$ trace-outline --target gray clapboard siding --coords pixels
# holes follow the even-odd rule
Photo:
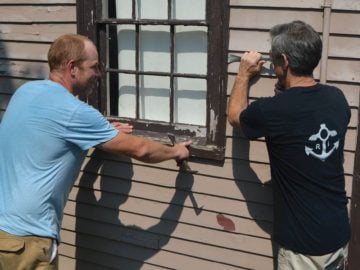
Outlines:
[[[215,196],[213,200],[217,200],[218,196],[222,199],[236,199],[243,200],[247,199],[251,201],[266,204],[271,204],[271,191],[269,187],[265,186],[260,182],[255,182],[244,181],[241,179],[237,179],[242,185],[242,192],[250,195],[244,199],[244,195],[240,194],[236,188],[234,180],[225,179],[217,177],[211,177],[199,175],[195,175],[192,190],[196,197],[202,198],[206,199],[208,197],[203,194]],[[164,194],[156,199],[167,204],[170,200],[172,198],[166,195],[169,190],[174,188],[172,181],[170,179],[178,177],[178,181],[182,181],[181,176],[169,174],[165,180],[169,186],[159,185],[159,179],[151,179],[148,181],[141,179],[139,180],[135,178],[136,176],[129,178],[118,178],[114,176],[108,176],[105,174],[97,177],[95,183],[88,180],[93,175],[86,172],[81,174],[81,181],[78,183],[81,187],[96,188],[100,190],[100,183],[106,183],[107,191],[111,192],[112,189],[121,190],[124,188],[125,195],[131,185],[131,195],[137,197],[151,199],[154,194]],[[159,178],[163,177],[159,174]],[[94,186],[87,186],[91,184]]]
[[[10,5],[21,5],[28,4],[32,5],[45,4],[49,5],[49,4],[53,5],[64,4],[71,4],[75,5],[76,4],[76,0],[57,0],[53,1],[45,0],[7,0],[0,0],[0,5],[5,5],[3,4]]]
[[[39,43],[34,43],[14,41],[4,41],[0,43],[0,58],[17,59],[23,60],[40,61],[47,61],[47,53],[49,48],[49,44]],[[31,52],[31,54],[28,53]]]
[[[67,230],[81,230],[82,233],[108,239],[118,242],[156,250],[163,249],[176,253],[182,253],[189,256],[193,255],[199,258],[215,261],[221,261],[220,256],[235,256],[239,249],[245,253],[248,248],[245,244],[250,245],[259,244],[265,246],[270,240],[247,236],[240,237],[233,233],[226,233],[230,236],[234,236],[233,238],[237,244],[236,250],[228,248],[221,243],[204,240],[204,238],[211,238],[214,232],[216,236],[217,231],[205,229],[201,230],[201,235],[196,234],[200,231],[194,226],[194,234],[188,234],[189,230],[183,223],[175,221],[163,220],[158,220],[142,214],[131,213],[125,212],[119,215],[134,222],[141,222],[146,225],[149,224],[149,228],[132,225],[121,224],[105,217],[111,217],[111,212],[117,215],[117,211],[106,209],[101,209],[104,214],[102,220],[97,219],[86,211],[96,211],[97,208],[87,206],[83,208],[82,215],[75,217],[81,221],[76,221],[64,224],[63,228]],[[161,228],[172,227],[176,227],[171,238],[161,230],[153,228],[152,223],[161,223]],[[238,258],[234,258],[228,261],[228,263],[237,265]],[[176,242],[181,246],[186,246],[186,250],[182,251],[177,247]],[[208,250],[206,253],[201,250],[196,251],[201,247]],[[70,226],[75,223],[76,229]],[[221,249],[225,251],[221,255]],[[142,255],[133,255],[137,257]],[[77,242],[81,242],[79,238]]]
[[[32,5],[21,5],[17,6],[9,5],[0,6],[0,23],[35,23],[33,24],[40,23],[59,22],[76,23],[76,18],[73,6],[67,6],[53,5],[49,6],[45,5]]]
[[[358,14],[359,9],[356,10],[358,11],[352,10],[354,11],[342,12],[337,12],[335,11],[331,14],[330,29],[331,34],[355,35],[360,35],[360,29],[357,27],[352,27],[350,26],[357,25],[359,21],[359,12]],[[360,5],[358,1],[357,5],[359,6]],[[341,0],[345,3],[346,1]]]
[[[19,41],[36,42],[47,42],[49,43],[59,36],[66,33],[76,33],[76,23],[58,23],[54,24],[51,22],[44,24],[0,24],[0,39],[3,40]]]
[[[329,45],[329,56],[334,58],[339,57],[343,58],[360,59],[360,41],[359,37],[355,36],[330,36]]]
[[[11,97],[9,94],[0,94],[0,110],[5,110],[9,101]]]
[[[28,81],[28,80],[19,79],[15,79],[10,77],[0,77],[0,93],[3,94],[13,94],[17,88],[21,86],[24,83]]]
[[[275,8],[273,7],[280,8],[302,8],[306,9],[310,8],[315,9],[320,9],[324,3],[323,0],[305,0],[295,1],[277,0],[273,1],[261,0],[230,0],[230,4],[231,6],[235,6],[248,7],[246,6],[255,7],[264,7]]]
[[[0,75],[2,76],[13,77],[19,79],[43,79],[48,77],[49,70],[47,62],[37,62],[27,61],[23,60],[0,60]]]
[[[321,32],[322,30],[322,18],[323,14],[321,10],[301,10],[277,9],[255,8],[246,8],[243,7],[239,8],[235,8],[231,9],[230,14],[230,28],[236,28],[252,30],[269,30],[271,26],[282,23],[288,22],[292,20],[303,20],[312,25],[316,31]]]
[[[154,252],[151,250],[126,244],[88,235],[86,235],[86,246],[82,246],[75,248],[66,241],[64,247],[61,251],[69,257],[75,257],[86,262],[89,262],[89,269],[99,266],[99,269],[108,269],[105,267],[109,267],[112,269],[189,269],[210,269],[215,266],[218,269],[230,270],[237,269],[245,269],[240,267],[235,267],[205,260],[200,259],[193,256],[188,256],[181,254],[173,253],[166,250],[159,250],[158,255],[153,257],[145,262],[136,255],[143,254],[145,256]],[[65,236],[71,241],[71,234],[70,232]],[[91,245],[95,242],[98,246]],[[259,264],[259,260],[255,263]]]
[[[329,59],[328,61],[327,76],[328,80],[332,81],[341,82],[356,83],[360,83],[360,73],[359,75],[360,67],[360,63],[359,59]]]
[[[231,180],[224,180],[213,178],[212,181],[219,181],[210,186],[225,190],[222,193],[213,195],[217,191],[208,192],[209,188],[205,188],[210,182],[200,180],[195,184],[198,179],[194,176],[194,185],[192,189],[196,201],[199,207],[203,207],[203,209],[217,213],[224,213],[241,217],[250,218],[249,210],[249,206],[256,209],[256,216],[261,220],[271,220],[272,215],[269,198],[272,195],[267,191],[268,187],[264,187],[258,182],[248,182],[240,179],[236,182]],[[172,179],[176,178],[176,174],[173,178],[170,174],[166,180],[159,179],[162,175],[158,172],[159,178],[154,177],[142,178],[138,180],[136,172],[132,178],[132,182],[135,187],[141,187],[142,192],[137,193],[137,189],[129,191],[129,186],[124,192],[128,192],[130,196],[138,197],[151,200],[156,200],[165,203],[169,203],[173,194],[169,193],[158,197],[154,195],[161,191],[168,192],[173,191],[175,184]],[[184,202],[180,200],[173,202],[179,205],[185,204],[186,207],[194,207],[193,203],[188,196]],[[110,175],[104,174],[104,179],[120,177],[109,172]],[[262,197],[251,193],[257,190],[265,197]],[[247,196],[251,198],[250,206],[245,202]],[[223,189],[221,183],[225,187],[229,186],[232,190]],[[241,193],[236,185],[236,184],[241,185]],[[134,168],[134,172],[142,170],[139,168]],[[157,190],[157,193],[151,193],[152,190]],[[154,185],[154,187],[149,187],[149,185]],[[108,184],[110,182],[101,182]],[[124,168],[120,164],[118,166]],[[97,181],[103,180],[99,178]]]
[[[49,45],[57,36],[66,33],[72,33],[76,32],[76,1],[70,1],[40,1],[0,1],[0,56],[2,60],[0,62],[0,75],[10,78],[14,78],[27,80],[47,78],[48,72],[48,68],[46,62],[46,56]],[[18,87],[14,80],[15,85],[10,87],[12,92]]]
[[[212,261],[221,261],[221,258],[227,257],[227,262],[231,264],[237,264],[241,261],[246,261],[245,254],[236,257],[237,253],[232,249],[227,249],[219,243],[215,245],[204,245],[204,238],[211,238],[213,231],[209,231],[210,235],[203,233],[207,230],[201,230],[201,242],[196,241],[198,236],[196,228],[194,229],[193,234],[188,230],[184,224],[178,224],[172,238],[170,239],[160,231],[155,231],[151,229],[151,224],[159,220],[146,217],[143,214],[139,215],[127,212],[123,212],[119,215],[124,215],[124,219],[143,224],[148,224],[150,229],[138,229],[137,233],[132,230],[131,225],[122,226],[114,226],[111,221],[106,219],[110,214],[101,217],[104,224],[100,224],[92,219],[81,217],[84,228],[82,231],[87,234],[106,239],[109,241],[115,241],[119,243],[126,243],[144,248],[150,248],[157,249],[165,240],[165,244],[162,249],[168,251],[175,253],[180,253],[186,256],[193,256],[206,260],[210,257]],[[252,240],[248,237],[246,245],[252,245]],[[259,256],[255,254],[249,257],[253,260]],[[127,256],[139,257],[143,255],[132,254]],[[164,223],[163,227],[166,227],[166,223],[172,223],[169,221],[160,221]],[[184,262],[179,262],[178,265],[172,264],[173,267],[179,266]],[[237,248],[245,248],[245,243]],[[248,262],[254,266],[254,262]],[[89,209],[89,211],[94,212],[94,210]],[[70,226],[76,222],[74,222],[68,225]],[[168,264],[164,261],[163,265]],[[65,224],[64,227],[69,226]]]
[[[131,192],[131,195],[125,194],[125,195],[116,193],[108,196],[103,194],[110,191],[104,190],[102,191],[97,191],[96,195],[102,196],[108,200],[117,196],[116,200],[127,199],[130,201],[123,206],[114,206],[109,203],[103,202],[90,202],[84,198],[82,199],[73,200],[74,194],[72,194],[69,202],[69,206],[75,207],[74,202],[78,203],[82,212],[89,206],[96,207],[99,219],[104,220],[109,213],[110,209],[117,212],[120,208],[120,212],[109,216],[116,217],[116,222],[120,222],[125,225],[128,221],[125,217],[128,215],[142,215],[156,217],[161,216],[164,210],[163,208],[168,206],[170,200],[168,201],[154,203],[150,200],[153,198],[154,194],[148,199],[141,197],[141,199],[137,198],[135,192]],[[180,220],[173,220],[173,222],[179,222],[189,224],[214,230],[221,230],[224,228],[218,224],[217,219],[218,212],[212,211],[208,205],[209,200],[203,200],[195,193],[195,200],[202,204],[200,214],[193,208],[192,203],[188,200],[184,202],[184,205],[172,205],[170,209],[179,209],[184,207]],[[260,237],[265,239],[269,239],[269,236],[266,232],[270,231],[272,225],[271,221],[259,220],[254,221],[248,213],[244,213],[244,217],[239,217],[241,209],[236,213],[228,214],[221,212],[224,216],[232,220],[236,225],[236,226],[233,232],[236,234],[241,234],[253,237]],[[152,209],[146,211],[149,207],[153,207],[155,205],[160,208],[156,210]],[[258,217],[264,219],[264,216],[258,211]],[[147,224],[136,224],[141,228]],[[143,204],[147,207],[140,208]],[[166,194],[162,192],[158,196]],[[77,214],[81,216],[83,214],[79,213]],[[66,211],[68,214],[72,212]],[[270,209],[268,206],[268,212]],[[239,216],[234,216],[235,214]],[[99,217],[104,216],[104,218]]]
[[[248,6],[253,7],[286,8],[294,8],[315,9],[321,9],[324,4],[324,0],[301,0],[297,1],[277,0],[273,1],[261,0],[230,0],[230,6],[240,6],[244,7]],[[349,11],[356,11],[360,10],[360,4],[358,0],[332,0],[333,4],[332,3],[332,8],[336,10]]]

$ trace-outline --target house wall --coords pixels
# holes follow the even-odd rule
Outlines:
[[[9,100],[15,89],[28,80],[40,79],[47,78],[48,68],[46,61],[49,44],[58,36],[65,33],[76,33],[76,10],[75,0],[43,1],[21,1],[17,0],[9,1],[0,0],[0,118],[1,118]]]
[[[264,140],[250,142],[244,139],[239,131],[227,125],[226,158],[222,164],[206,160],[191,160],[190,167],[199,172],[193,175],[179,173],[175,162],[171,161],[150,165],[121,156],[110,155],[99,151],[91,150],[82,167],[81,172],[70,194],[66,208],[61,234],[62,242],[59,248],[60,269],[215,269],[242,269],[273,270],[273,247],[270,237],[272,222],[272,200],[269,163]],[[47,78],[46,54],[50,43],[61,33],[76,33],[76,0],[39,1],[6,1],[0,0],[0,117],[5,110],[8,102],[17,87],[28,80]],[[354,162],[357,136],[360,75],[360,27],[355,27],[359,21],[360,2],[355,0],[334,0],[331,16],[327,72],[321,77],[329,83],[340,87],[344,92],[352,110],[352,117],[347,134],[345,148],[346,195],[351,199]],[[323,33],[324,17],[323,0],[288,1],[282,0],[230,0],[230,20],[229,53],[240,54],[251,49],[266,53],[269,49],[268,29],[275,24],[300,19],[310,23],[318,31]],[[264,71],[258,83],[251,87],[251,98],[272,95],[275,79]],[[230,92],[239,63],[235,63],[228,66],[228,94]],[[315,73],[316,78],[320,79],[321,73],[320,64]],[[186,190],[192,186],[192,194]]]

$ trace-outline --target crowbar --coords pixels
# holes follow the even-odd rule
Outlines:
[[[236,62],[240,62],[241,60],[241,56],[231,54],[229,55],[228,56],[228,64],[230,64]],[[273,74],[273,70],[270,68],[268,68],[264,66],[262,66],[262,70],[267,73],[272,74]],[[261,60],[268,61],[272,62],[271,61],[270,57],[262,57]]]
[[[236,55],[232,54],[229,54],[228,57],[228,64],[235,62],[240,62],[241,60],[241,56]],[[267,61],[271,61],[270,57],[262,57],[261,60]]]

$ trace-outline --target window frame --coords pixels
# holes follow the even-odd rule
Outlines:
[[[170,143],[167,133],[172,133],[177,137],[177,141],[181,141],[191,139],[193,142],[190,147],[191,156],[208,159],[223,160],[225,156],[226,126],[226,105],[227,83],[227,54],[229,35],[229,0],[220,1],[218,0],[206,0],[206,20],[202,21],[189,20],[134,20],[134,24],[147,25],[152,24],[159,25],[181,25],[191,23],[195,25],[200,25],[207,26],[208,30],[207,75],[203,76],[207,79],[207,97],[206,124],[205,128],[201,126],[171,123],[171,124],[145,120],[137,120],[106,115],[109,110],[107,84],[107,75],[104,74],[99,88],[87,97],[79,97],[96,108],[102,113],[111,121],[119,121],[132,124],[134,127],[134,134],[146,136],[164,143]],[[77,0],[77,32],[90,38],[98,48],[100,60],[104,66],[107,66],[106,60],[108,51],[107,44],[107,33],[106,24],[115,25],[129,20],[117,19],[102,19],[102,0]],[[142,72],[138,70],[136,72],[148,74],[152,72]],[[171,76],[169,80],[173,80],[177,76]],[[170,99],[172,99],[173,91],[171,91]],[[168,0],[168,6],[173,1]]]

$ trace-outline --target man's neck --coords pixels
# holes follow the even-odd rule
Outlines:
[[[317,83],[313,77],[314,76],[297,76],[293,74],[290,72],[288,72],[286,79],[286,89],[288,89],[294,87],[308,87],[316,85]]]
[[[49,75],[49,80],[60,84],[65,88],[71,93],[74,94],[71,86],[68,82],[70,81],[68,80],[67,80],[61,72],[55,71],[51,71]]]

